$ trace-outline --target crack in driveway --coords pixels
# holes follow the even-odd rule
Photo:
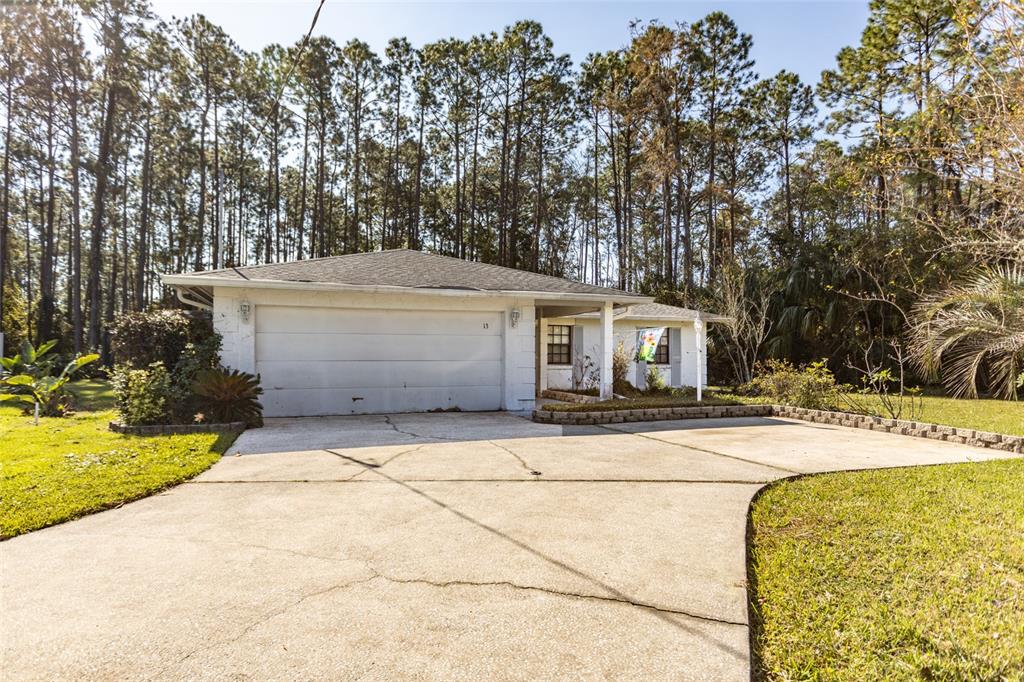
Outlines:
[[[148,679],[159,679],[173,667],[179,666],[197,654],[206,651],[237,642],[259,626],[313,598],[325,595],[338,590],[369,582],[379,577],[375,572],[367,577],[341,582],[303,595],[297,599],[281,607],[264,614],[241,629],[238,633],[227,639],[203,644],[190,650],[176,661],[164,666]]]
[[[577,568],[562,560],[548,554],[462,511],[403,480],[395,478],[377,468],[367,470],[423,498],[432,504],[538,558],[549,564],[589,583],[612,595],[604,598],[609,601],[620,601],[640,606],[644,605],[617,588]],[[715,647],[733,656],[745,659],[749,654],[747,650],[739,651],[728,643],[686,625],[671,617],[675,614],[651,608],[650,612],[663,621],[690,634],[705,638]],[[708,621],[714,617],[707,616]]]
[[[359,561],[370,574],[364,577],[346,580],[323,587],[304,594],[284,605],[266,612],[253,620],[230,637],[192,648],[177,660],[162,667],[149,679],[158,679],[175,667],[179,666],[198,654],[235,643],[259,627],[312,599],[379,580],[401,585],[424,585],[441,589],[454,587],[507,588],[520,591],[535,592],[582,601],[591,601],[629,606],[649,611],[661,617],[679,616],[712,624],[748,628],[747,622],[729,620],[626,598],[560,590],[533,585],[526,585],[504,580],[490,581],[452,580],[439,581],[422,578],[400,578],[381,572],[370,563],[354,559],[334,559],[343,562]],[[279,551],[330,560],[330,558],[317,555],[308,555],[278,548],[240,543],[241,545],[268,551]],[[678,622],[669,618],[669,622],[681,626]]]
[[[360,476],[368,471],[387,465],[402,456],[408,454],[418,451],[428,444],[421,444],[411,448],[400,451],[382,462],[378,463],[374,463],[368,462],[352,457],[331,449],[325,449],[324,451],[339,458],[362,466],[364,469],[359,471],[348,478],[338,480],[337,482],[349,482]]]
[[[444,437],[425,435],[404,430],[398,427],[392,420],[390,415],[384,415],[384,423],[388,424],[395,432],[415,438],[421,438],[439,441],[452,441],[453,439]]]
[[[478,587],[505,587],[525,591],[535,591],[557,596],[614,603],[632,606],[665,614],[678,615],[697,620],[732,626],[747,627],[746,622],[728,620],[685,610],[660,606],[642,601],[615,596],[608,596],[565,591],[539,586],[521,584],[509,581],[474,581],[462,580],[434,581],[423,578],[397,578],[378,572],[378,577],[390,582],[402,584],[422,584],[442,588],[461,586]]]
[[[516,459],[522,468],[534,477],[540,477],[541,472],[532,468],[522,457],[509,448],[489,439],[488,443],[504,451]]]

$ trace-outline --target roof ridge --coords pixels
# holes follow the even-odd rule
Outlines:
[[[633,293],[613,287],[597,284],[582,282],[564,277],[517,268],[479,261],[470,260],[448,255],[410,249],[393,249],[389,251],[408,251],[426,256],[428,256],[478,265],[490,268],[496,268],[504,270],[511,270],[533,276],[546,278],[561,282],[567,282],[589,286],[614,290],[626,293]]]
[[[188,273],[182,273],[187,275],[210,274],[241,270],[247,270],[260,268],[273,267],[298,263],[314,262],[340,259],[353,256],[361,256],[382,253],[400,251],[408,251],[411,249],[390,249],[386,250],[367,252],[359,252],[344,254],[338,254],[313,258],[307,258],[269,263],[262,263],[240,266],[232,266],[210,270],[195,271]]]

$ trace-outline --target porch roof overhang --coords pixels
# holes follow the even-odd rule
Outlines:
[[[662,322],[674,323],[685,322],[693,322],[699,319],[706,323],[732,321],[731,317],[705,311],[661,304],[653,304],[649,301],[634,301],[632,304],[615,309],[615,321]],[[589,319],[595,319],[599,316],[592,312],[577,313],[571,316]]]

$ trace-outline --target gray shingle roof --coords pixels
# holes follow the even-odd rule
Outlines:
[[[694,320],[699,315],[705,321],[716,321],[728,320],[728,317],[688,308],[657,303],[637,303],[616,311],[615,319],[651,319],[674,320]],[[585,313],[577,317],[596,317],[595,313]]]
[[[275,264],[268,264],[189,273],[188,276],[210,279],[240,280],[244,279],[337,284],[361,286],[390,286],[423,289],[454,289],[488,291],[527,292],[641,296],[615,289],[580,283],[557,277],[405,249],[392,250],[345,255]]]
[[[657,303],[644,303],[631,305],[621,313],[617,317],[672,319],[694,320],[699,315],[706,320],[720,318],[720,316],[687,308]]]

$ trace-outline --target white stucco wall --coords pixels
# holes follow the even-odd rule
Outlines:
[[[641,328],[666,327],[669,334],[673,328],[678,331],[679,344],[672,343],[675,339],[670,336],[670,360],[678,357],[679,367],[678,379],[674,381],[671,364],[657,366],[667,385],[676,387],[697,385],[697,357],[696,334],[692,322],[675,320],[617,320],[613,327],[616,346],[621,342],[627,354],[632,357],[635,353],[636,331]],[[548,321],[550,325],[564,324],[573,326],[573,343],[575,354],[589,355],[596,364],[600,350],[600,330],[598,320],[591,318],[553,318]],[[564,365],[548,365],[548,388],[572,389],[573,367]],[[631,363],[628,378],[634,385],[637,374],[637,363]],[[706,353],[703,357],[702,385],[707,386]],[[581,340],[576,336],[582,333]]]
[[[502,326],[502,410],[533,410],[535,397],[535,312],[533,300],[483,296],[459,296],[288,290],[255,288],[214,287],[213,324],[223,339],[221,357],[226,366],[249,372],[256,372],[257,344],[256,326],[261,306],[289,306],[294,307],[410,311],[421,313],[426,317],[444,311],[474,311],[499,313]],[[243,322],[238,308],[243,300],[250,304],[249,320]],[[517,325],[512,327],[512,309],[519,309],[520,317]],[[432,359],[425,349],[422,360],[428,362]]]

